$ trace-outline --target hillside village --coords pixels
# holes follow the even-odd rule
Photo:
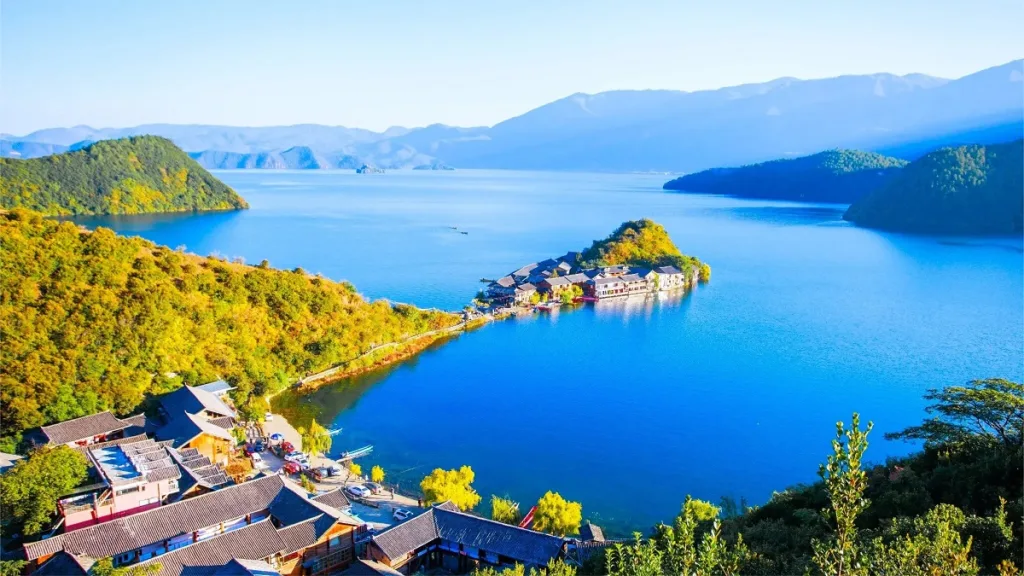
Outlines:
[[[13,558],[26,562],[23,574],[37,576],[88,576],[99,561],[108,559],[113,567],[156,576],[210,575],[217,576],[316,576],[332,574],[408,574],[425,570],[462,573],[481,567],[518,564],[539,568],[554,560],[577,565],[615,541],[605,539],[600,528],[586,523],[575,537],[559,537],[465,513],[449,501],[430,506],[403,498],[404,513],[381,523],[379,515],[365,518],[359,515],[394,505],[395,493],[389,502],[360,494],[358,476],[340,483],[307,483],[314,474],[305,467],[293,475],[287,467],[275,472],[255,466],[259,461],[235,435],[243,426],[228,394],[233,388],[222,380],[199,386],[183,386],[159,399],[158,417],[141,414],[122,419],[107,411],[42,427],[26,435],[26,442],[38,449],[66,447],[81,453],[88,461],[88,480],[53,504],[56,512],[55,528],[40,540],[23,543]],[[228,474],[233,462],[251,457],[255,474]],[[23,460],[13,455],[2,455],[13,464]]]

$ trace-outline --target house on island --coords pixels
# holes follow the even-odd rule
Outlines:
[[[673,266],[660,266],[653,270],[658,274],[659,284],[659,290],[672,290],[686,287],[685,275],[677,268]]]
[[[528,304],[533,296],[537,291],[535,285],[528,283],[520,285],[515,288],[513,300],[515,304],[520,305]]]
[[[599,299],[626,295],[626,289],[621,277],[609,277],[599,276],[588,281],[584,286],[584,292],[586,296]]]
[[[426,511],[402,523],[384,530],[373,536],[368,544],[366,553],[368,560],[384,565],[403,574],[407,574],[439,568],[455,573],[470,572],[476,566],[503,566],[518,563],[530,567],[543,567],[550,560],[562,556],[565,542],[562,538],[482,518],[461,512],[449,502],[431,507]]]
[[[513,299],[517,285],[516,279],[512,275],[508,275],[490,283],[487,288],[487,294],[488,298],[500,303],[507,303]]]
[[[226,464],[236,442],[230,432],[234,426],[236,414],[219,396],[200,387],[191,387],[186,385],[164,396],[160,401],[160,411],[165,423],[155,431],[156,439],[170,442],[175,449],[192,448],[215,464]]]
[[[338,502],[333,492],[310,498],[303,489],[281,476],[272,475],[200,496],[24,545],[25,557],[28,561],[27,573],[73,575],[85,575],[93,562],[110,557],[115,567],[142,567],[159,563],[158,576],[175,576],[203,574],[240,574],[237,563],[260,562],[287,576],[319,576],[341,571],[354,561],[355,531],[363,529],[363,521],[325,502]]]
[[[558,299],[562,293],[570,290],[573,286],[573,282],[569,280],[567,276],[557,276],[548,278],[542,281],[537,287],[540,292],[548,295],[551,300]]]
[[[649,293],[652,289],[652,283],[636,274],[632,273],[623,275],[619,278],[627,295],[642,294]]]

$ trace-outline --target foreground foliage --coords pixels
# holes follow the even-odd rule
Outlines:
[[[501,568],[495,568],[490,566],[478,567],[472,572],[473,576],[576,576],[578,570],[575,566],[566,563],[560,559],[553,559],[548,562],[546,566],[541,568],[535,568],[531,567],[528,571],[522,564],[516,564],[512,566]]]
[[[997,378],[929,391],[926,397],[934,401],[928,410],[937,417],[890,437],[926,440],[924,451],[905,458],[892,459],[883,466],[864,467],[871,424],[862,429],[856,413],[849,429],[839,422],[832,453],[819,470],[820,482],[779,492],[765,505],[719,521],[717,508],[688,499],[673,527],[658,526],[649,540],[636,535],[633,544],[620,544],[584,564],[581,573],[637,576],[651,574],[795,574],[911,576],[995,574],[1015,576],[1022,549],[1022,479],[1024,475],[1020,429],[1024,415],[1024,385]]]
[[[56,503],[59,498],[69,493],[86,479],[88,465],[85,455],[65,446],[39,448],[0,476],[0,511],[5,527],[9,525],[20,528],[23,534],[35,535],[51,527],[51,518],[56,510]]]
[[[514,525],[518,525],[522,519],[522,515],[519,509],[518,504],[510,499],[502,498],[496,495],[492,495],[491,500],[491,519],[505,524]]]
[[[805,157],[777,160],[735,168],[716,168],[682,176],[665,184],[664,189],[755,198],[790,200],[810,202],[850,203],[855,201],[892,179],[908,162],[874,153],[854,150],[830,150]]]
[[[850,206],[843,218],[862,226],[906,232],[941,234],[1020,234],[1024,229],[1024,156],[1024,139],[1004,144],[964,146],[940,149],[912,162],[888,183]]]
[[[71,223],[48,220],[33,212],[17,210],[0,216],[0,399],[5,434],[107,410],[123,415],[135,412],[148,394],[164,393],[184,383],[197,384],[223,377],[237,387],[233,393],[244,417],[265,412],[262,395],[279,391],[304,374],[349,361],[376,345],[402,340],[411,335],[458,324],[458,316],[383,301],[367,302],[351,285],[308,275],[300,269],[290,272],[270,269],[266,262],[256,267],[180,253],[139,238],[121,238],[108,229],[86,232]]]
[[[660,266],[674,266],[689,276],[696,270],[704,282],[710,278],[710,267],[694,257],[684,255],[672,241],[664,227],[649,219],[635,221],[628,221],[620,225],[607,239],[596,241],[580,254],[582,268],[623,265],[652,268]]]
[[[100,141],[78,150],[27,160],[0,158],[0,207],[7,208],[23,207],[51,215],[86,214],[127,214],[237,209],[249,207],[243,199],[167,139],[154,136],[139,136],[125,139]]]
[[[565,536],[579,533],[579,528],[582,521],[582,504],[566,500],[559,493],[548,491],[538,501],[533,520],[532,529],[560,536]]]

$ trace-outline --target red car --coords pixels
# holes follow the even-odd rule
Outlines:
[[[293,462],[286,462],[283,468],[287,474],[295,474],[300,473],[302,469],[300,464]]]

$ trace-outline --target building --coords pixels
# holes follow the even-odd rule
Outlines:
[[[444,503],[430,508],[419,515],[374,535],[367,546],[367,559],[383,565],[404,574],[411,574],[420,570],[440,568],[457,573],[467,572],[477,565],[511,565],[517,563],[530,567],[545,566],[549,560],[562,556],[565,542],[562,538],[466,514],[450,503]]]
[[[172,458],[166,445],[147,439],[141,439],[134,442],[121,443],[117,441],[97,444],[84,448],[91,465],[91,473],[95,481],[78,489],[76,493],[59,500],[58,507],[62,515],[65,532],[70,532],[87,526],[91,526],[161,506],[170,496],[179,492],[178,481],[183,473]]]
[[[530,263],[518,269],[511,274],[514,280],[514,283],[520,283],[525,282],[538,267],[538,263]]]
[[[574,285],[580,286],[582,288],[587,281],[591,279],[591,277],[582,272],[578,272],[580,273],[575,273],[564,276],[564,278]]]
[[[159,576],[218,573],[234,560],[259,561],[288,576],[316,576],[342,570],[353,561],[355,533],[364,523],[349,513],[324,503],[338,501],[332,492],[312,498],[289,480],[275,474],[147,511],[23,545],[29,573],[37,569],[44,574],[53,573],[47,566],[52,560],[66,567],[89,564],[103,558],[111,558],[115,568],[160,563]]]
[[[19,455],[0,452],[0,474],[15,466],[17,462],[23,459],[23,457]]]
[[[183,386],[161,398],[161,413],[165,423],[154,432],[157,439],[171,442],[171,446],[177,449],[193,448],[201,455],[207,457],[211,463],[225,465],[236,443],[230,431],[234,426],[236,414],[219,396],[200,387]]]
[[[207,392],[222,400],[224,400],[229,392],[235,388],[229,384],[229,383],[221,379],[209,383],[194,387],[195,389]]]
[[[548,294],[550,299],[558,299],[562,293],[572,289],[573,283],[567,277],[559,276],[545,279],[538,285],[538,289],[540,292]]]
[[[515,289],[513,300],[515,304],[520,305],[529,303],[534,294],[537,292],[536,287],[532,284],[526,283],[519,286]]]
[[[585,284],[584,291],[587,296],[600,299],[619,296],[623,296],[627,294],[625,284],[620,277],[598,277],[590,280]]]
[[[501,278],[489,284],[487,290],[487,295],[490,299],[501,302],[506,302],[511,300],[515,293],[517,282],[515,278],[510,275]]]
[[[645,294],[651,291],[654,284],[634,273],[630,273],[622,276],[619,278],[623,285],[626,295]]]
[[[673,266],[664,266],[653,269],[658,274],[659,282],[659,290],[672,290],[682,288],[686,286],[684,274],[677,268]]]
[[[137,426],[135,420],[120,420],[110,412],[103,412],[41,427],[42,441],[37,443],[53,445],[66,445],[70,447],[82,446],[109,441],[126,436],[126,431]]]

